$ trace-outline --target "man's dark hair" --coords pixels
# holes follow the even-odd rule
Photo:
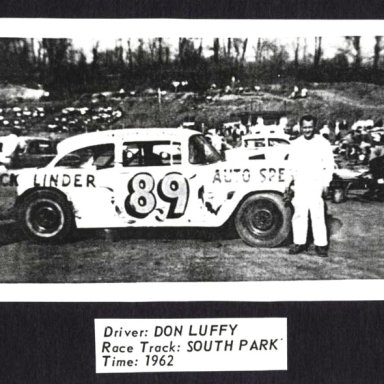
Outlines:
[[[316,127],[317,123],[317,118],[315,116],[308,114],[307,115],[303,115],[300,119],[300,126],[302,126],[304,121],[313,121],[314,127]]]

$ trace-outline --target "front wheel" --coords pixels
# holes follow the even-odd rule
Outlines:
[[[60,242],[66,239],[71,232],[74,226],[74,219],[72,211],[65,197],[54,191],[44,190],[33,192],[33,193],[24,199],[20,204],[17,211],[18,221],[22,231],[27,238],[34,241],[42,243],[49,243]]]
[[[235,218],[235,227],[241,239],[250,246],[259,247],[274,247],[279,245],[285,241],[290,233],[291,227],[292,209],[284,204],[281,196],[273,193],[261,193],[250,196],[244,200],[237,212]]]

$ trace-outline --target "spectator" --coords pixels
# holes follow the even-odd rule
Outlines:
[[[321,127],[319,134],[320,132],[320,136],[321,135],[328,140],[330,139],[330,129],[328,125],[329,124],[324,124],[322,128]]]
[[[303,88],[300,93],[300,97],[302,98],[306,98],[308,95],[308,90],[307,88]]]
[[[2,164],[8,168],[11,168],[14,158],[17,153],[17,151],[22,145],[19,137],[21,134],[21,129],[17,127],[13,127],[10,134],[2,138],[2,148],[0,154],[0,164]]]
[[[374,198],[376,195],[381,201],[384,200],[384,136],[382,136],[380,141],[374,141],[375,146],[372,149],[369,164],[369,169],[372,176],[372,179],[368,186],[369,189],[365,195],[365,197],[370,198]]]
[[[384,156],[384,135],[380,137],[374,136],[373,139],[372,147],[370,152],[369,161],[370,162],[375,158]]]

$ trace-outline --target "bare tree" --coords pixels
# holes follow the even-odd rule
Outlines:
[[[246,49],[247,51],[248,38],[246,38],[245,40],[244,38],[243,45],[242,54],[241,59],[243,63],[245,59]]]
[[[43,44],[42,40],[39,40],[38,43],[38,51],[37,60],[39,65],[44,66],[45,66],[46,62],[46,53],[44,49],[43,48]]]
[[[129,70],[132,71],[133,67],[133,58],[131,45],[131,41],[130,37],[127,41],[127,48],[128,46],[127,53],[127,58]]]
[[[360,68],[361,66],[362,59],[361,56],[361,43],[360,45],[361,37],[359,36],[346,36],[345,38],[348,44],[351,44],[353,48],[354,52],[354,65],[356,68]]]
[[[170,48],[171,47],[167,46],[165,48],[165,63],[168,64],[170,63]]]
[[[262,42],[260,36],[257,40],[257,44],[255,48],[254,47],[255,53],[255,59],[256,63],[260,63],[261,59],[261,50]]]
[[[320,36],[316,37],[315,38],[315,44],[314,63],[314,67],[317,68],[318,68],[319,65],[321,60],[322,54],[322,37]]]
[[[203,40],[201,37],[200,42],[198,50],[198,56],[200,57],[202,56],[203,46]]]
[[[229,38],[227,40],[227,57],[230,58],[231,56],[232,40],[233,39]]]
[[[219,38],[214,38],[213,45],[213,51],[214,53],[213,58],[215,63],[217,63],[219,62],[220,46]]]
[[[179,38],[178,47],[178,55],[180,60],[182,60],[183,56],[184,50],[186,39],[187,38]]]
[[[99,46],[99,42],[98,40],[94,46],[93,45],[92,52],[92,66],[95,66],[95,68],[98,64],[99,55],[98,50]]]
[[[197,50],[195,49],[194,40],[190,38],[180,38],[179,41],[179,54],[178,54],[180,62],[183,64],[187,64],[191,59],[191,58],[196,56],[201,57],[202,51],[202,38],[200,41],[200,45],[198,49]]]
[[[382,38],[382,36],[375,36],[374,54],[373,63],[373,70],[376,71],[378,70],[379,66],[380,55],[382,48],[381,44]]]
[[[163,40],[160,36],[158,39],[158,63],[161,64],[163,63]]]
[[[240,53],[240,46],[242,43],[242,39],[241,39],[235,38],[237,39],[233,39],[233,44],[236,54],[236,56],[235,59],[237,63],[239,61]]]
[[[35,40],[36,39],[32,38],[30,40],[31,53],[30,51],[31,58],[33,65],[35,65],[37,61],[35,50]]]
[[[149,39],[148,41],[148,45],[150,53],[150,59],[151,63],[154,63],[154,60],[156,48],[156,39]]]
[[[115,41],[115,51],[117,63],[121,66],[123,66],[124,62],[123,51],[122,41],[120,38]]]
[[[294,53],[294,63],[295,69],[297,72],[299,65],[299,58],[300,42],[300,38],[298,37],[297,36],[296,41]]]
[[[303,53],[303,61],[306,65],[307,62],[307,58],[308,46],[307,38],[304,38]]]
[[[145,59],[144,40],[142,39],[138,39],[138,46],[136,52],[136,59],[138,67],[141,67],[144,63]]]

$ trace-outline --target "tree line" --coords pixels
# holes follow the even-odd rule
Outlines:
[[[383,36],[372,37],[372,54],[367,58],[362,55],[361,36],[345,36],[343,46],[337,50],[333,57],[324,56],[323,37],[317,35],[311,45],[308,38],[298,38],[292,42],[292,46],[283,45],[276,39],[256,38],[256,44],[250,46],[248,38],[231,38],[223,39],[215,38],[208,42],[202,39],[179,38],[177,47],[171,47],[164,38],[142,39],[119,39],[113,48],[103,49],[96,43],[87,57],[84,50],[74,47],[71,39],[0,38],[0,79],[1,83],[23,84],[29,86],[40,84],[51,93],[53,98],[66,98],[83,94],[123,88],[127,90],[142,90],[148,88],[172,89],[172,81],[187,81],[186,90],[203,91],[215,84],[221,88],[230,85],[231,79],[235,79],[243,86],[252,88],[256,85],[277,83],[361,81],[384,84],[383,45]]]

